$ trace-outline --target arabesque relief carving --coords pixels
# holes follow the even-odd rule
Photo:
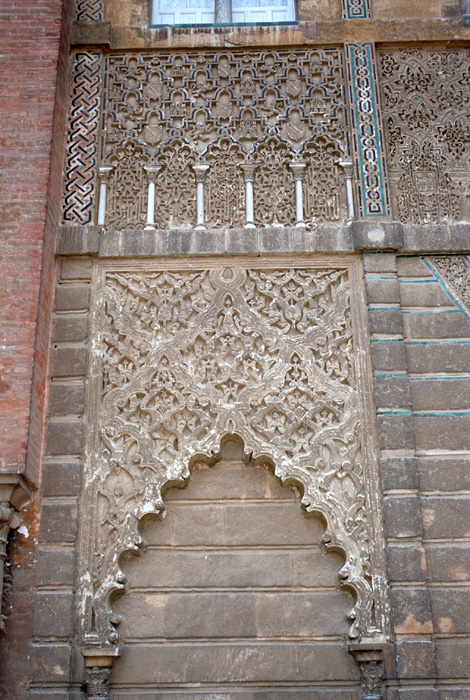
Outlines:
[[[114,645],[119,641],[118,619],[112,610],[111,594],[123,589],[126,580],[118,564],[121,554],[142,544],[137,525],[143,516],[163,512],[162,487],[188,478],[190,465],[219,451],[222,437],[236,433],[256,460],[268,460],[283,481],[293,480],[303,488],[303,507],[326,518],[325,546],[342,551],[346,560],[340,572],[340,582],[355,591],[355,606],[350,615],[350,638],[383,636],[387,625],[381,532],[374,441],[363,384],[365,373],[357,263],[351,260],[328,262],[227,263],[214,260],[201,265],[166,262],[166,266],[137,265],[102,265],[98,282],[100,303],[95,310],[90,411],[99,418],[91,428],[87,447],[80,602],[84,644]]]
[[[468,168],[470,153],[470,93],[469,88],[470,50],[462,48],[442,51],[418,49],[405,49],[380,53],[380,85],[388,152],[394,215],[403,222],[418,224],[446,222],[467,219],[470,215],[470,179]]]
[[[121,54],[108,56],[106,64],[107,84],[103,115],[101,167],[116,167],[120,173],[110,179],[106,223],[107,228],[125,231],[142,228],[142,197],[146,203],[147,191],[142,186],[143,171],[148,167],[160,167],[155,184],[155,226],[159,228],[190,227],[196,223],[196,184],[192,165],[208,165],[205,181],[205,222],[209,227],[242,226],[246,220],[243,164],[253,166],[255,225],[292,225],[296,223],[295,183],[290,164],[305,161],[308,165],[303,184],[303,198],[307,205],[303,224],[311,228],[323,224],[340,223],[347,218],[346,188],[339,162],[349,158],[345,107],[343,59],[340,50],[297,50],[253,51]],[[121,181],[124,168],[127,198],[118,217],[112,207],[119,196],[114,190]],[[126,170],[121,154],[133,147],[133,174]]]

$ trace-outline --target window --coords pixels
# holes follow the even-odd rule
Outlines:
[[[215,24],[229,24],[274,23],[291,22],[295,20],[295,11],[294,0],[153,0],[152,23],[158,25],[192,25]]]

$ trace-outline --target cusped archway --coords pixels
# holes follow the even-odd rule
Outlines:
[[[327,521],[301,508],[303,486],[294,480],[286,486],[274,475],[272,462],[264,457],[253,459],[238,436],[232,435],[222,440],[220,451],[211,458],[196,458],[191,465],[191,475],[182,488],[168,488],[164,494],[164,508],[158,518],[148,517],[141,521],[142,546],[139,557],[129,552],[121,557],[120,566],[126,577],[124,591],[110,603],[120,620],[121,658],[114,663],[111,687],[111,699],[154,698],[157,689],[159,699],[187,698],[193,700],[255,698],[314,698],[319,691],[325,700],[350,697],[357,692],[358,672],[344,642],[349,628],[348,613],[354,605],[352,591],[339,590],[338,573],[345,562],[341,552],[326,552],[323,542]]]

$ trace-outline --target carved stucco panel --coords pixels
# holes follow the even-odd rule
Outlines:
[[[468,171],[470,149],[469,84],[470,49],[432,50],[414,48],[380,52],[379,72],[384,128],[388,149],[388,165],[391,183],[393,211],[395,217],[407,223],[422,224],[469,219],[470,213],[470,181]]]
[[[219,450],[221,437],[237,433],[255,459],[269,461],[282,481],[295,480],[303,489],[303,507],[326,518],[325,546],[341,550],[346,555],[339,581],[353,590],[357,601],[350,615],[350,638],[383,637],[387,632],[387,610],[375,446],[367,386],[368,379],[358,262],[351,260],[206,261],[203,265],[192,262],[101,264],[97,271],[88,416],[89,432],[83,500],[81,582],[79,615],[85,644],[114,645],[118,640],[118,619],[111,609],[110,594],[124,588],[125,578],[119,567],[119,557],[125,550],[140,548],[139,522],[144,515],[163,511],[162,487],[186,479],[194,462]]]
[[[106,59],[106,85],[102,116],[101,167],[114,169],[108,187],[106,228],[129,233],[144,227],[147,197],[144,172],[149,166],[158,168],[155,184],[155,225],[159,228],[190,227],[196,224],[196,187],[193,164],[208,166],[205,187],[205,223],[213,228],[242,225],[245,221],[244,165],[254,168],[255,220],[256,225],[293,225],[295,221],[295,183],[290,163],[307,161],[308,167],[303,193],[307,206],[305,223],[310,229],[325,224],[345,222],[347,215],[345,180],[339,162],[350,158],[348,136],[343,55],[339,49],[296,49],[238,51],[203,51],[109,54]],[[127,167],[127,155],[132,155],[132,168]]]

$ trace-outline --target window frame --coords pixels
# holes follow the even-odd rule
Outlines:
[[[173,23],[165,22],[156,22],[155,17],[157,10],[158,0],[149,0],[149,28],[161,28],[165,27],[184,28],[197,28],[224,27],[273,26],[294,26],[298,25],[297,0],[287,0],[287,5],[288,11],[293,15],[292,19],[277,21],[241,21],[219,22],[180,22]],[[214,1],[214,16],[215,14],[215,0]],[[283,6],[272,6],[278,8]],[[253,4],[253,8],[257,7]]]

